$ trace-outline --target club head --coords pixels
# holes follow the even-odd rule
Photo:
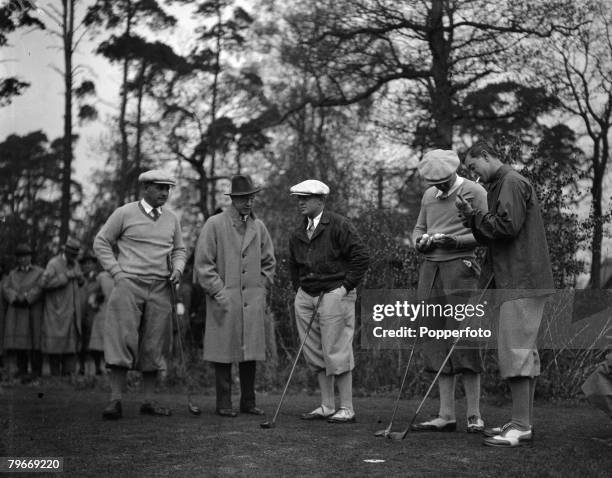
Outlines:
[[[390,431],[390,429],[388,428],[386,429],[377,431],[374,435],[376,437],[385,437],[385,438],[389,435]]]
[[[198,406],[193,404],[190,401],[188,404],[188,409],[191,414],[196,416],[201,414],[201,410]]]
[[[406,435],[406,432],[390,432],[389,434],[388,432],[387,438],[392,439],[390,440],[400,441],[404,439]]]
[[[275,427],[275,423],[273,422],[268,421],[261,423],[260,426],[263,429],[270,429]]]

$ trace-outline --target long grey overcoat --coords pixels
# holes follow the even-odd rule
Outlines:
[[[226,211],[210,217],[204,225],[198,240],[195,253],[194,276],[206,293],[206,324],[204,342],[204,360],[222,363],[227,363],[256,360],[265,360],[265,337],[264,322],[266,290],[272,283],[275,267],[274,251],[270,236],[263,222],[251,215],[247,219],[243,236],[240,232],[245,226],[234,207],[230,206]]]
[[[4,350],[41,350],[41,328],[43,311],[42,304],[42,289],[40,285],[40,280],[44,270],[40,267],[33,265],[26,271],[13,269],[2,285],[2,291],[8,305],[5,317]],[[19,294],[24,294],[28,304],[19,304],[13,303]]]

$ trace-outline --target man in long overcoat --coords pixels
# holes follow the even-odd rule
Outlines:
[[[32,252],[29,246],[25,244],[21,244],[16,247],[17,267],[13,269],[3,283],[2,292],[8,305],[5,318],[4,349],[15,356],[17,364],[17,375],[23,378],[27,375],[29,357],[31,357],[32,378],[40,377],[42,370],[41,339],[42,307],[42,290],[40,286],[40,280],[43,273],[43,268],[31,264]]]
[[[261,189],[255,187],[247,176],[236,175],[232,178],[231,193],[232,205],[225,211],[209,218],[202,229],[195,253],[194,278],[206,292],[206,325],[204,341],[204,360],[213,362],[215,367],[217,400],[215,409],[219,415],[233,417],[237,415],[231,405],[231,362],[239,362],[241,392],[240,412],[263,415],[262,410],[256,407],[254,389],[256,362],[265,360],[265,335],[264,322],[266,290],[272,283],[275,266],[274,251],[270,236],[263,222],[255,217],[252,210],[255,194]]]
[[[79,286],[83,284],[84,280],[77,258],[80,250],[80,244],[77,240],[70,238],[66,243],[62,252],[50,260],[41,278],[41,285],[45,293],[42,332],[42,351],[49,355],[50,370],[52,375],[69,375],[74,372],[76,354],[79,348],[81,337],[81,304]]]

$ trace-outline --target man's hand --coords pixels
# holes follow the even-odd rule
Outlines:
[[[435,247],[434,243],[433,242],[433,236],[430,236],[426,234],[422,236],[418,237],[416,243],[416,247],[417,251],[423,253],[427,252]]]
[[[347,288],[343,285],[339,287],[330,291],[330,292],[334,293],[338,292],[340,296],[341,297],[345,297],[348,293]]]
[[[126,273],[124,272],[117,272],[113,277],[115,285],[122,279],[128,277]]]
[[[436,234],[433,241],[436,246],[445,249],[457,249],[457,240],[455,236],[448,235],[444,234]]]
[[[460,194],[457,194],[457,198],[455,202],[455,205],[458,210],[460,214],[463,218],[468,219],[472,216],[474,211],[469,200],[468,200]]]
[[[174,269],[169,279],[172,284],[176,285],[180,283],[181,278],[182,274],[178,269]]]

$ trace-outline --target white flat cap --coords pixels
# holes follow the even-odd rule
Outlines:
[[[149,183],[166,184],[171,186],[175,186],[176,182],[173,177],[168,174],[162,170],[157,169],[144,172],[139,175],[138,180],[141,183]]]
[[[431,184],[442,183],[447,181],[452,174],[456,172],[459,166],[460,162],[459,158],[455,151],[451,150],[446,150],[436,149],[426,153],[421,161],[417,165],[418,170],[421,177]]]
[[[330,191],[329,187],[321,181],[309,179],[295,185],[290,188],[290,194],[299,196],[318,195],[328,195]]]

